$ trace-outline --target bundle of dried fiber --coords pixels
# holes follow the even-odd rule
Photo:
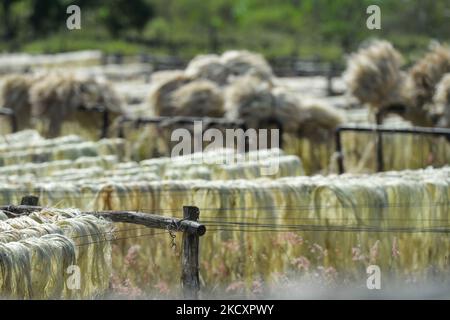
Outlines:
[[[237,79],[227,88],[226,93],[225,104],[226,116],[231,119],[244,119],[249,128],[263,128],[268,119],[275,119],[274,110],[275,100],[271,90],[273,89],[270,84],[255,77],[251,76],[245,76]]]
[[[66,266],[76,264],[84,276],[83,276],[80,290],[71,291],[64,287],[65,281],[55,281],[45,280],[47,275],[36,276],[37,281],[44,278],[43,283],[51,282],[45,291],[35,291],[35,281],[32,287],[34,293],[39,294],[31,298],[79,298],[94,297],[104,293],[108,288],[111,271],[111,248],[110,243],[113,223],[91,215],[83,215],[76,209],[67,209],[63,210],[51,208],[47,208],[29,215],[7,220],[6,225],[12,228],[0,233],[0,242],[13,241],[21,241],[26,238],[31,246],[37,239],[45,239],[45,234],[62,234],[76,243],[76,251],[75,248],[73,262]],[[38,268],[44,264],[37,263],[33,260],[32,265]],[[66,275],[66,268],[60,275]],[[47,262],[53,267],[54,261]],[[43,270],[37,269],[36,274]]]
[[[42,224],[31,227],[21,228],[15,228],[11,227],[12,229],[0,232],[0,243],[5,243],[22,240],[35,237],[40,237],[49,234],[62,234],[62,230],[57,226],[53,224]]]
[[[450,127],[450,73],[447,73],[442,79],[439,83],[437,87],[436,92],[434,99],[435,104],[440,108],[441,118],[438,125],[446,127]]]
[[[349,92],[363,103],[367,103],[372,107],[380,109],[384,107],[398,103],[402,103],[404,99],[401,95],[401,89],[404,76],[401,71],[402,57],[400,53],[387,41],[374,41],[367,47],[361,49],[356,53],[352,54],[348,60],[344,77]]]
[[[32,114],[37,117],[47,119],[48,123],[48,136],[53,137],[59,135],[61,130],[62,122],[69,120],[77,120],[81,126],[89,128],[98,128],[102,115],[96,112],[87,112],[95,107],[103,107],[110,112],[113,116],[121,113],[121,102],[117,95],[109,84],[93,78],[88,78],[78,77],[72,74],[64,75],[55,73],[47,76],[41,81],[33,86],[30,91],[30,100],[32,107]],[[88,111],[79,111],[83,108]]]
[[[0,211],[0,221],[4,221],[8,219],[8,217],[1,209]]]
[[[30,250],[20,242],[12,242],[4,244],[0,243],[0,297],[5,298],[26,299],[32,297],[31,272],[31,257]]]
[[[166,80],[175,76],[183,75],[185,71],[181,70],[163,70],[161,71],[156,71],[151,74],[151,78],[150,81],[152,84],[156,84]]]
[[[85,277],[80,289],[79,297],[94,297],[103,294],[108,288],[112,270],[111,261],[111,243],[113,227],[112,223],[102,219],[89,215],[78,215],[72,218],[69,218],[56,221],[55,224],[62,229],[65,235],[77,242],[77,264],[84,274],[90,275]]]
[[[224,65],[228,74],[228,82],[233,82],[233,78],[240,77],[246,75],[250,75],[266,81],[270,81],[274,76],[271,67],[262,55],[244,50],[240,51],[231,50],[233,51],[228,51],[222,54],[221,59],[222,64]]]
[[[181,72],[175,72],[155,83],[150,93],[149,100],[150,107],[153,111],[156,116],[171,116],[175,114],[176,108],[173,104],[173,100],[172,95],[176,90],[192,81],[192,79]]]
[[[82,138],[76,135],[71,135],[67,136],[59,137],[52,139],[48,139],[25,141],[15,143],[11,144],[0,144],[0,151],[6,152],[10,152],[16,150],[20,151],[21,150],[33,150],[39,148],[47,148],[56,147],[60,145],[67,145],[80,143],[85,141]]]
[[[431,103],[435,93],[437,85],[442,78],[446,73],[450,73],[450,48],[442,45],[436,45],[420,60],[409,70],[408,77],[405,86],[405,93],[414,107],[418,108],[423,106],[427,103]]]
[[[64,293],[71,290],[67,286],[68,268],[76,263],[76,249],[73,242],[68,238],[59,234],[51,234],[36,238],[29,238],[20,242],[30,250],[30,259],[32,263],[31,276],[32,294],[31,299],[56,299],[68,296]]]
[[[66,285],[65,277],[67,268],[75,263],[75,247],[72,241],[60,234],[51,234],[40,237],[35,237],[15,242],[0,244],[1,265],[0,272],[0,294],[5,297],[11,298],[28,299],[54,299],[63,297],[63,293]]]
[[[2,81],[2,85],[0,95],[0,105],[4,108],[12,109],[17,116],[17,121],[18,129],[20,130],[31,127],[31,106],[29,96],[29,91],[35,80],[33,76],[28,74],[16,74],[5,77]]]
[[[299,124],[299,128],[297,134],[301,137],[305,137],[315,142],[323,142],[331,139],[335,129],[344,122],[344,114],[332,106],[323,101],[318,100],[314,101],[304,101],[300,111],[303,115],[303,121]]]
[[[273,91],[275,106],[274,111],[275,117],[279,123],[283,125],[283,130],[290,133],[295,133],[299,130],[299,125],[306,120],[306,115],[301,106],[299,98],[294,94],[280,87],[276,87]]]
[[[190,61],[184,73],[189,77],[197,79],[204,79],[212,81],[220,86],[227,84],[228,74],[227,68],[222,62],[219,56],[214,54],[210,54],[206,55],[199,55]]]
[[[43,140],[43,137],[35,130],[23,130],[18,132],[9,134],[2,136],[0,134],[0,144],[4,145],[5,144],[11,144],[22,143],[23,141],[27,141],[35,143]]]
[[[175,90],[172,95],[172,104],[174,107],[174,115],[186,116],[209,117],[222,117],[224,114],[224,103],[222,93],[218,86],[211,81],[207,80],[198,80],[189,83]]]

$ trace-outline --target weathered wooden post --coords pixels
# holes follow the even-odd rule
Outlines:
[[[199,273],[199,235],[183,232],[183,239],[182,273],[181,278],[183,294],[185,299],[192,299],[197,300],[198,298],[200,288]],[[199,218],[199,208],[192,206],[183,206],[183,218],[192,221],[197,222]]]
[[[335,131],[335,143],[336,157],[338,168],[338,172],[339,174],[343,174],[345,172],[344,163],[342,146],[341,135],[341,129],[339,126]]]
[[[30,206],[37,206],[39,201],[39,197],[31,195],[26,195],[28,196],[24,196],[21,200],[21,205]]]

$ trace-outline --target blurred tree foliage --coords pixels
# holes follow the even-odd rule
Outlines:
[[[450,38],[450,0],[444,0],[237,0],[10,0],[2,0],[0,7],[0,35],[3,39],[0,50],[30,50],[38,51],[71,50],[90,46],[101,49],[110,50],[125,48],[189,56],[204,51],[216,52],[231,48],[244,48],[260,51],[269,56],[292,55],[314,56],[319,55],[325,58],[335,58],[353,50],[366,38],[387,38],[402,49],[413,50],[424,47],[430,39],[446,41]],[[65,28],[66,8],[71,4],[78,4],[82,10],[82,30],[70,31]],[[381,7],[382,30],[370,30],[366,29],[367,7],[375,3]]]

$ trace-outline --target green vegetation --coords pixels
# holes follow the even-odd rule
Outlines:
[[[82,49],[100,49],[107,52],[169,54],[190,58],[197,53],[221,51],[232,48],[243,48],[263,52],[267,57],[287,56],[318,57],[326,59],[339,59],[343,53],[351,52],[366,38],[385,38],[394,42],[400,49],[413,55],[425,49],[430,40],[447,41],[450,37],[450,2],[446,0],[425,1],[421,0],[249,0],[89,0],[70,1],[66,0],[2,0],[0,7],[0,51],[52,52]],[[82,13],[82,29],[69,31],[66,27],[66,8],[71,4],[80,5]],[[370,30],[366,29],[367,7],[375,3],[381,7],[382,30]]]

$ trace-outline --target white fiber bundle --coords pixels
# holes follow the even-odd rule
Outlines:
[[[0,211],[0,221],[4,221],[8,219],[8,217],[1,209]]]
[[[303,118],[299,126],[298,133],[300,137],[306,137],[314,142],[324,142],[332,139],[335,129],[344,122],[344,114],[325,102],[317,100],[318,101],[304,101],[301,110]]]
[[[37,143],[45,139],[35,130],[23,130],[15,133],[12,133],[4,135],[0,135],[0,143],[2,146],[5,145],[13,145],[17,143],[22,143],[23,141],[27,141],[31,144],[32,143]]]
[[[79,75],[99,78],[103,78],[117,83],[124,82],[122,83],[131,82],[136,82],[140,80],[144,80],[151,72],[152,68],[149,64],[135,63],[128,63],[124,64],[111,64],[96,66],[92,67],[78,68],[74,70]]]
[[[65,279],[66,269],[75,263],[75,248],[73,242],[61,235],[57,234],[50,234],[37,238],[30,238],[16,242],[12,242],[4,244],[0,244],[0,250],[1,254],[10,255],[2,264],[0,279],[1,286],[0,293],[6,297],[24,299],[52,299],[61,298],[65,285]]]
[[[250,128],[270,128],[274,125],[279,124],[283,127],[285,133],[300,137],[304,137],[316,143],[329,140],[336,127],[341,124],[344,120],[343,114],[333,107],[322,101],[300,101],[300,98],[283,88],[279,87],[272,88],[267,82],[263,82],[255,78],[242,77],[228,88],[226,96],[226,103],[227,117],[233,119],[244,119]]]
[[[224,103],[221,90],[212,81],[206,80],[197,80],[184,85],[174,91],[172,97],[174,109],[172,115],[183,116],[210,117],[222,117],[224,114]]]
[[[3,297],[7,297],[19,299],[20,298],[32,298],[31,277],[31,257],[30,250],[20,242],[12,242],[4,244],[0,243],[0,295]]]
[[[117,164],[117,157],[113,155],[108,156],[90,157],[81,157],[74,160],[59,160],[40,163],[28,163],[17,165],[11,165],[0,167],[0,176],[22,175],[21,176],[31,175],[35,177],[42,177],[49,176],[55,172],[67,170],[72,168],[77,169],[85,169],[95,167],[99,167],[105,169],[111,169],[116,162]]]
[[[237,50],[235,51],[233,50],[222,53],[221,60],[227,71],[228,75],[228,81],[233,82],[233,78],[237,78],[242,76],[247,75],[253,76],[263,80],[267,81],[271,80],[274,76],[271,67],[262,55],[255,53],[243,50],[239,51]]]
[[[30,238],[38,238],[45,235],[50,234],[62,234],[62,230],[56,226],[51,224],[38,224],[40,225],[30,226],[31,227],[25,226],[22,228],[13,227],[9,230],[4,231],[0,232],[0,243],[6,243],[11,242],[18,241]]]
[[[450,127],[450,73],[447,73],[442,79],[437,86],[436,93],[434,98],[434,102],[441,108],[442,116],[440,123],[441,126]]]
[[[67,68],[67,65],[78,66],[97,65],[101,63],[102,55],[101,51],[78,51],[74,52],[69,52],[50,54],[32,54],[22,53],[0,54],[0,73],[7,73],[39,68],[48,68],[58,66]]]
[[[98,113],[92,113],[84,111],[79,111],[80,106],[88,110],[96,107],[104,107],[113,115],[118,115],[122,112],[121,107],[121,102],[114,90],[108,83],[92,78],[88,78],[78,77],[74,75],[54,74],[49,75],[30,89],[30,100],[32,107],[32,114],[40,119],[45,119],[48,121],[47,136],[54,137],[60,134],[63,121],[78,119],[81,126],[97,129],[102,115]]]
[[[274,76],[270,66],[262,55],[244,50],[240,51],[234,50],[224,52],[220,57],[214,54],[200,55],[191,60],[185,71],[186,76],[196,79],[205,79],[214,82],[220,86],[225,86],[231,84],[240,77],[247,76],[252,76],[264,81],[271,81]]]
[[[150,107],[153,111],[155,116],[170,116],[175,114],[176,106],[173,105],[173,97],[172,99],[173,92],[178,89],[192,81],[193,80],[182,72],[175,72],[177,73],[172,73],[163,78],[159,81],[155,83],[150,93],[149,100]]]
[[[212,54],[206,55],[200,55],[191,60],[188,65],[185,71],[186,75],[193,78],[198,79],[205,79],[214,82],[220,86],[227,84],[229,74],[226,66],[222,63],[221,59],[218,55]]]
[[[111,276],[111,246],[110,241],[112,238],[112,227],[111,223],[93,216],[85,215],[56,221],[56,225],[64,230],[64,234],[71,238],[76,240],[79,245],[77,249],[77,261],[78,265],[83,272],[90,276],[85,278],[80,293],[81,297],[94,297],[103,293],[109,288],[109,280]]]
[[[13,110],[16,115],[21,115],[17,117],[19,130],[29,128],[31,120],[31,106],[29,98],[29,90],[34,81],[33,75],[23,74],[14,74],[16,75],[11,75],[4,78],[1,83],[0,100],[0,106]]]
[[[125,153],[125,144],[123,139],[103,139],[97,142],[87,142],[63,144],[59,144],[55,146],[46,146],[15,151],[6,152],[0,155],[0,166],[10,165],[20,163],[29,163],[27,162],[39,163],[65,159],[74,160],[83,157],[94,157],[115,154],[119,157],[124,157]]]
[[[257,78],[251,76],[238,78],[227,90],[225,102],[226,116],[231,119],[243,119],[249,128],[262,128],[267,120],[274,117],[274,111],[275,99],[271,92],[272,88],[270,84]]]
[[[275,118],[283,125],[283,129],[287,132],[294,133],[298,132],[301,123],[305,123],[307,114],[304,111],[300,102],[299,98],[295,95],[289,92],[283,88],[274,88],[273,93],[275,106],[274,108]]]
[[[108,289],[111,272],[111,248],[110,244],[112,228],[112,224],[102,219],[87,215],[81,215],[78,210],[68,209],[64,210],[52,209],[45,209],[39,212],[35,212],[30,215],[6,220],[6,224],[11,227],[0,232],[0,254],[11,250],[15,262],[19,253],[26,259],[17,267],[9,261],[5,260],[4,268],[0,268],[0,295],[8,297],[40,299],[77,298],[94,297],[104,293]],[[73,265],[79,266],[82,275],[81,290],[71,290],[66,286],[67,268]],[[18,281],[19,275],[29,279],[27,283]],[[16,274],[18,268],[22,268],[20,274]]]
[[[17,151],[32,150],[40,148],[49,148],[56,147],[62,145],[67,145],[81,143],[85,141],[82,138],[76,135],[70,135],[51,139],[43,139],[38,141],[25,139],[22,141],[9,144],[0,144],[0,151]]]
[[[172,79],[177,76],[183,75],[185,71],[181,70],[163,70],[161,71],[156,71],[151,74],[151,78],[150,82],[153,84],[157,84],[165,81],[168,79]]]
[[[425,104],[431,102],[436,91],[436,87],[444,75],[450,72],[450,48],[442,45],[437,45],[432,48],[428,54],[427,54],[412,67],[409,71],[408,78],[405,87],[405,91],[413,106],[417,108],[421,107]]]
[[[280,224],[289,225],[296,224],[341,227],[349,226],[362,227],[424,227],[431,217],[448,219],[448,200],[450,181],[448,168],[399,172],[389,172],[373,175],[357,175],[301,177],[292,177],[273,180],[266,179],[223,181],[218,180],[164,181],[148,183],[128,183],[107,185],[110,209],[134,208],[149,208],[150,212],[171,212],[176,215],[181,215],[179,208],[188,203],[194,204],[200,208],[204,220],[220,220],[223,224],[241,221],[266,224],[275,221]],[[285,270],[291,264],[274,248],[284,248],[296,256],[305,255],[310,259],[314,258],[307,245],[302,246],[289,243],[277,244],[277,233],[248,234],[237,231],[223,230],[203,239],[201,258],[211,264],[213,268],[219,268],[222,261],[241,261],[241,264],[226,264],[229,269],[228,281],[245,270],[250,270],[245,279],[250,279],[252,273],[268,274]],[[353,247],[370,248],[376,240],[380,240],[382,249],[378,262],[384,266],[390,265],[392,259],[390,250],[393,239],[390,233],[338,232],[322,232],[306,231],[301,233],[303,243],[317,244],[328,250],[326,261],[335,267],[350,272],[356,268],[351,252]],[[403,253],[398,263],[405,269],[423,270],[432,261],[444,262],[438,255],[440,246],[450,243],[445,239],[430,238],[407,234],[398,239]],[[217,252],[218,241],[230,241],[247,244],[234,253]],[[208,281],[219,281],[214,275],[207,273]],[[407,246],[412,240],[421,247]],[[151,244],[147,243],[140,244],[146,248]],[[161,256],[158,261],[166,261]]]
[[[350,56],[344,77],[349,92],[363,103],[366,103],[375,108],[382,108],[393,104],[402,102],[401,89],[404,76],[401,69],[403,59],[400,53],[387,41],[375,41],[368,46],[359,50],[358,52]]]

